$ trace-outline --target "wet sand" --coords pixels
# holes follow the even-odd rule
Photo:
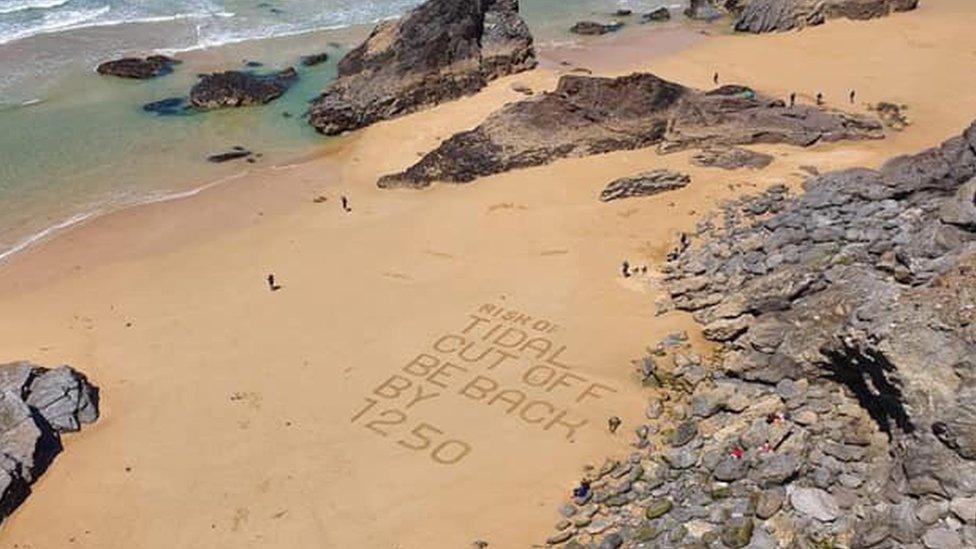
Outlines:
[[[655,267],[677,231],[686,230],[722,199],[780,182],[799,186],[804,164],[822,169],[877,165],[888,157],[938,143],[966,126],[976,111],[976,74],[964,69],[973,62],[975,13],[965,0],[923,4],[919,11],[870,22],[832,22],[822,27],[775,36],[703,36],[687,48],[644,57],[634,51],[655,51],[654,27],[586,48],[546,51],[543,69],[498,81],[479,95],[341,138],[315,158],[286,168],[264,169],[182,200],[128,209],[82,226],[0,265],[0,356],[48,364],[69,363],[87,373],[102,389],[103,417],[80,434],[64,438],[66,448],[0,534],[1,545],[25,547],[466,547],[477,538],[503,548],[541,544],[583,465],[629,452],[629,432],[641,416],[645,400],[629,364],[649,345],[673,330],[689,330],[698,349],[705,350],[689,317],[675,313],[654,317],[655,277],[622,279],[620,261]],[[501,104],[521,97],[509,88],[517,80],[539,91],[554,87],[563,60],[606,75],[644,69],[691,86],[708,87],[716,70],[724,83],[736,81],[776,95],[825,93],[829,105],[863,111],[863,102],[886,100],[908,104],[913,126],[882,141],[820,145],[806,150],[768,145],[754,148],[778,157],[767,170],[730,172],[690,166],[688,153],[660,156],[650,150],[615,153],[488,177],[469,185],[386,191],[374,187],[377,176],[401,169],[455,131],[472,127]],[[461,334],[473,315],[489,316],[500,307],[532,315],[521,329],[547,341],[515,352],[519,357],[496,367],[451,356],[449,335],[478,339],[480,324]],[[662,166],[690,173],[693,184],[669,194],[604,204],[595,199],[605,184],[615,178]],[[411,364],[422,352],[456,364],[422,383],[438,395],[408,406],[427,358]],[[412,383],[400,397],[388,399],[394,374]],[[624,426],[613,436],[605,427],[609,415],[621,416]],[[284,288],[269,292],[264,277],[272,271]],[[341,212],[339,196],[350,197],[352,213]],[[519,389],[507,398],[487,403],[503,389]],[[858,89],[858,105],[846,105],[849,89]],[[561,375],[566,384],[525,375]]]

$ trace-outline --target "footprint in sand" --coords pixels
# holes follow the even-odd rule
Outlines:
[[[447,259],[452,259],[455,257],[448,253],[434,250],[426,249],[423,253],[437,257]]]
[[[540,252],[539,256],[556,256],[568,254],[568,250],[564,249],[551,249],[549,250],[544,250]]]
[[[504,203],[498,203],[488,206],[487,210],[489,213],[494,212],[498,210],[524,210],[527,208],[523,205],[517,205],[510,202]]]

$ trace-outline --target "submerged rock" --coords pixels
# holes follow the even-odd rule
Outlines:
[[[204,75],[200,79],[192,88],[190,94],[190,103],[197,108],[212,109],[227,107],[239,107],[265,104],[283,95],[298,77],[294,68],[289,68],[280,72],[266,75],[260,75],[238,71],[229,71]]]
[[[696,148],[754,143],[783,143],[806,147],[820,141],[835,141],[845,139],[874,139],[883,137],[882,126],[876,119],[800,105],[788,108],[779,100],[759,95],[744,86],[726,86],[706,93],[661,79],[650,73],[636,73],[625,77],[609,78],[570,75],[561,77],[556,90],[505,106],[491,115],[476,128],[456,134],[402,173],[384,177],[378,182],[381,187],[424,187],[434,181],[467,182],[479,177],[521,168],[546,164],[560,158],[585,156],[619,150],[636,149],[658,145],[661,153]]]
[[[89,384],[85,376],[65,365],[51,370],[26,362],[0,364],[0,479],[0,521],[7,517],[30,494],[30,487],[44,471],[61,449],[60,434],[79,430],[82,424],[93,423],[98,417],[98,389]]]
[[[365,42],[347,54],[338,64],[338,77],[313,103],[309,112],[309,121],[321,134],[334,135],[420,110],[479,91],[492,79],[534,68],[536,63],[532,37],[527,26],[519,15],[518,0],[486,0],[479,2],[464,0],[429,0],[397,20],[380,23]]]
[[[841,18],[860,20],[886,16],[893,12],[913,10],[917,7],[918,0],[750,0],[741,10],[734,26],[736,31],[756,33],[783,31],[822,24],[828,19]]]
[[[623,27],[623,23],[616,22],[610,23],[601,23],[590,21],[582,21],[575,24],[569,29],[571,33],[582,35],[601,35],[618,31]]]
[[[148,79],[169,74],[173,66],[182,63],[179,60],[161,55],[152,55],[145,58],[125,58],[101,63],[95,70],[100,74],[135,79]]]
[[[329,54],[325,52],[320,53],[312,54],[301,57],[301,65],[306,67],[315,66],[327,62],[330,58]]]
[[[600,200],[605,202],[618,199],[642,196],[649,196],[684,187],[690,183],[691,179],[688,175],[665,169],[659,169],[612,181],[601,193]]]

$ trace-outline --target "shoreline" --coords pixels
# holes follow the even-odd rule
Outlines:
[[[954,71],[973,44],[964,0],[949,0],[938,6],[871,22],[838,21],[797,33],[759,37],[713,36],[656,57],[652,37],[584,50],[542,53],[554,65],[495,81],[480,93],[343,137],[308,159],[276,169],[268,167],[187,198],[122,209],[76,227],[0,263],[0,302],[10,314],[0,320],[0,348],[7,355],[78,366],[104,389],[104,417],[80,435],[65,438],[66,449],[0,534],[7,541],[56,546],[72,536],[82,547],[293,546],[313,535],[327,546],[459,547],[481,537],[500,547],[524,547],[544,539],[582,464],[631,451],[624,436],[611,437],[602,426],[611,414],[621,415],[626,431],[639,421],[646,401],[629,364],[647,344],[686,329],[696,349],[707,352],[698,327],[686,313],[651,314],[662,287],[656,276],[625,280],[615,276],[623,257],[656,269],[675,233],[688,229],[723,200],[783,182],[795,190],[805,180],[802,165],[828,170],[878,164],[897,154],[915,152],[960,132],[976,108],[976,91],[948,104],[914,84],[921,77],[939,89],[976,90],[976,76]],[[689,86],[707,88],[717,66],[724,82],[738,81],[771,94],[825,92],[830,106],[846,110],[846,90],[855,85],[864,101],[892,100],[909,104],[913,125],[880,141],[820,144],[804,149],[773,145],[747,147],[777,157],[765,171],[727,171],[691,166],[690,151],[661,155],[649,149],[562,160],[552,164],[419,191],[376,189],[376,176],[402,169],[456,131],[472,127],[501,105],[522,97],[509,86],[518,81],[535,90],[553,89],[564,59],[608,76],[642,69]],[[348,421],[371,388],[482,304],[496,301],[558,323],[580,374],[618,389],[614,397],[578,410],[595,428],[572,442],[506,419],[504,415],[459,399],[418,416],[476,446],[468,463],[453,470],[399,448]],[[595,199],[608,181],[652,168],[673,168],[692,175],[691,186],[655,197],[602,204]],[[262,282],[269,271],[277,274],[284,291],[268,293]],[[354,212],[343,216],[335,202],[339,194],[349,195]],[[881,56],[900,59],[898,66],[875,62]]]

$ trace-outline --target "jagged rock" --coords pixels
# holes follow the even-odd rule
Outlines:
[[[160,55],[151,55],[145,58],[125,58],[101,63],[95,70],[100,74],[135,79],[148,79],[169,74],[173,66],[182,63],[179,60]]]
[[[570,29],[571,33],[583,35],[601,35],[618,31],[623,27],[623,23],[618,22],[606,23],[607,24],[590,21],[582,21],[573,25]]]
[[[600,200],[606,202],[618,199],[653,195],[687,186],[692,181],[688,175],[665,169],[658,169],[629,177],[618,179],[607,185],[600,195]]]
[[[60,433],[77,431],[81,424],[94,422],[98,416],[98,390],[81,374],[66,366],[49,370],[23,361],[0,365],[0,457],[0,521],[10,514],[30,494],[30,486],[44,471],[61,449]]]
[[[462,0],[429,0],[397,20],[380,23],[365,42],[350,52],[339,62],[337,79],[313,103],[309,111],[309,121],[321,134],[334,135],[420,110],[476,92],[493,79],[533,68],[536,63],[531,33],[519,15],[517,0],[488,0],[477,2]]]
[[[873,105],[869,105],[869,109],[875,112],[886,127],[898,131],[905,129],[911,123],[903,112],[907,107],[903,105],[899,105],[882,101]]]
[[[646,72],[616,78],[607,78],[572,75],[563,76],[554,91],[507,105],[490,116],[475,129],[456,134],[402,173],[381,178],[380,187],[424,187],[434,181],[469,182],[479,177],[521,168],[546,164],[560,158],[585,156],[619,150],[637,149],[658,145],[659,152],[671,152],[685,149],[758,143],[783,143],[806,147],[820,141],[834,141],[846,139],[874,139],[883,137],[881,124],[874,119],[800,105],[788,109],[781,100],[761,96],[743,86],[726,86],[705,93],[666,81]]]
[[[289,68],[280,72],[267,75],[259,75],[238,71],[229,71],[204,75],[200,79],[192,88],[190,94],[190,103],[197,108],[212,109],[227,107],[239,107],[265,104],[283,95],[298,77],[295,69]]]
[[[722,13],[712,4],[712,0],[690,0],[690,4],[684,11],[685,16],[691,19],[707,21],[711,21],[722,17]]]
[[[711,147],[703,150],[693,156],[691,162],[696,165],[704,167],[713,167],[731,170],[742,168],[763,169],[773,162],[773,156],[737,147]]]
[[[649,12],[641,15],[640,19],[642,23],[651,22],[669,21],[671,18],[670,10],[666,7],[661,7]]]
[[[721,540],[727,547],[735,549],[744,547],[748,545],[752,539],[754,530],[754,524],[751,518],[745,517],[740,517],[731,520],[722,530]]]
[[[888,16],[891,12],[914,10],[917,6],[918,0],[750,0],[741,11],[734,25],[736,31],[758,33],[790,30],[796,28],[818,25],[831,18],[845,18],[859,20]]]

